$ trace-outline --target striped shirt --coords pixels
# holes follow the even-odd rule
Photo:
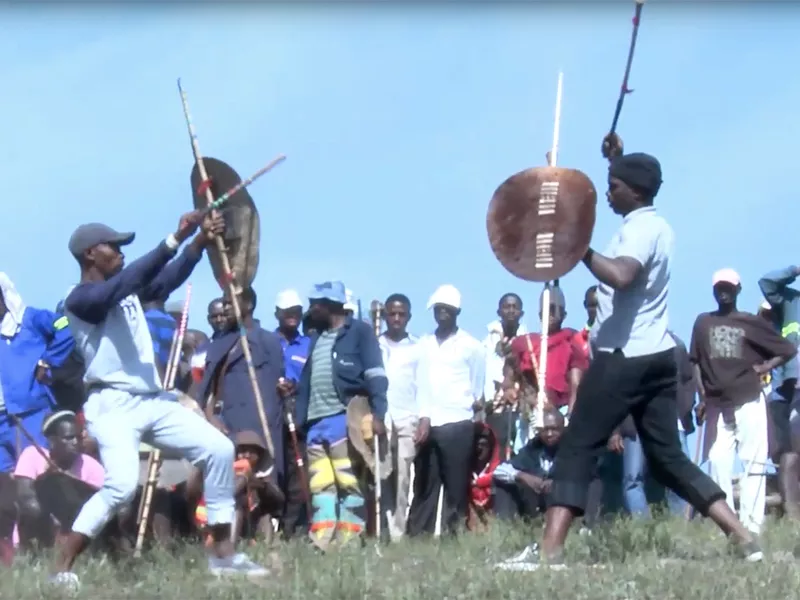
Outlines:
[[[333,346],[339,331],[334,330],[321,333],[312,351],[311,362],[310,399],[307,419],[310,421],[338,414],[344,411],[344,407],[336,391],[333,381]]]

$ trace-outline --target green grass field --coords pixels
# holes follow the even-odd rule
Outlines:
[[[81,597],[95,599],[213,598],[221,600],[246,598],[360,600],[427,598],[441,600],[489,598],[494,599],[651,599],[712,600],[739,599],[800,598],[800,570],[795,559],[799,529],[786,521],[770,522],[762,539],[767,556],[762,564],[746,564],[728,555],[726,541],[709,522],[687,523],[675,520],[657,520],[641,523],[622,520],[595,530],[592,536],[571,536],[568,552],[572,567],[561,572],[509,573],[493,570],[490,565],[518,551],[541,531],[519,524],[513,527],[495,525],[489,534],[466,534],[456,540],[402,542],[381,549],[380,557],[371,543],[366,549],[346,549],[337,554],[321,556],[302,543],[275,546],[272,551],[282,562],[282,572],[261,583],[232,580],[215,580],[206,573],[202,549],[190,546],[175,555],[155,551],[139,562],[116,567],[97,557],[85,560],[77,567],[82,579]],[[27,600],[64,597],[64,593],[48,587],[46,578],[49,557],[20,557],[12,573],[2,573],[0,598]],[[268,563],[268,552],[263,548],[252,554]],[[600,561],[603,567],[590,565]]]

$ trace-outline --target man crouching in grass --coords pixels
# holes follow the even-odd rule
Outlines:
[[[515,518],[533,519],[544,515],[547,505],[547,499],[552,486],[551,472],[560,441],[565,429],[565,419],[559,410],[552,406],[545,406],[543,413],[543,426],[537,430],[537,435],[524,446],[511,460],[500,465],[494,472],[494,509],[498,519],[507,520]],[[603,481],[595,475],[589,486],[589,499],[583,521],[585,527],[590,528],[600,513],[603,491]]]
[[[564,427],[564,418],[556,408],[549,406],[544,409],[543,426],[536,437],[529,441],[510,461],[502,463],[494,470],[494,509],[498,519],[507,520],[517,517],[530,519],[543,515],[546,509],[546,498],[549,493],[552,483],[550,472]]]
[[[270,542],[274,533],[272,518],[281,515],[285,499],[283,494],[269,478],[261,475],[269,472],[275,466],[267,464],[273,462],[269,456],[261,435],[253,431],[241,431],[235,436],[236,460],[234,464],[235,480],[236,515],[233,540],[248,539],[252,544],[261,539]],[[195,513],[195,521],[200,531],[205,532],[207,521],[204,499],[200,498],[202,494],[202,475],[199,470],[195,470],[189,482],[190,494],[199,499]],[[210,535],[206,535],[206,547],[214,542]]]
[[[72,523],[59,523],[54,508],[60,513],[65,509],[74,513],[73,519],[83,504],[67,506],[77,500],[81,489],[90,488],[93,492],[103,486],[105,471],[101,464],[89,455],[81,453],[80,434],[76,416],[73,412],[65,410],[54,413],[45,419],[42,426],[42,434],[46,437],[50,450],[30,445],[22,452],[16,465],[14,475],[17,488],[17,501],[19,512],[17,528],[14,533],[15,545],[21,542],[22,548],[29,548],[35,543],[41,547],[52,547],[59,531],[68,531]],[[57,483],[61,498],[56,501],[61,507],[54,506],[54,499],[44,493],[53,490],[36,485],[42,476],[58,470],[68,475]],[[80,486],[73,479],[89,485]],[[75,493],[69,493],[73,487]]]

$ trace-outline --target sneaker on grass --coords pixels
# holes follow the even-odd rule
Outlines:
[[[67,591],[76,592],[80,589],[80,581],[77,575],[72,572],[59,572],[50,576],[49,582],[53,585],[62,588]]]
[[[749,542],[736,544],[735,547],[735,553],[746,562],[754,563],[763,561],[764,555],[763,550],[757,541],[754,540]]]
[[[225,558],[221,558],[214,556],[209,556],[208,561],[209,571],[216,576],[242,576],[254,578],[266,577],[270,574],[269,570],[259,565],[248,558],[245,554],[238,553]]]
[[[543,568],[558,570],[566,569],[566,565],[563,560],[563,556],[554,557],[549,560],[545,561],[540,556],[537,543],[525,548],[517,555],[495,565],[495,568],[500,570],[525,572],[534,571]]]

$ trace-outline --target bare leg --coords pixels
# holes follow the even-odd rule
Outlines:
[[[563,552],[565,541],[572,523],[576,515],[569,507],[553,506],[548,509],[545,516],[545,527],[541,547],[541,554],[545,561],[552,558],[558,557]]]
[[[779,486],[785,514],[793,520],[800,520],[800,455],[794,452],[787,452],[780,458],[779,465]]]
[[[720,499],[713,503],[708,510],[708,517],[727,535],[731,537],[739,543],[743,544],[755,541],[753,534],[744,526],[724,499]]]
[[[82,534],[74,532],[70,532],[63,540],[62,544],[58,549],[53,571],[55,573],[61,573],[71,571],[77,557],[85,551],[90,545],[90,538]]]
[[[212,551],[214,555],[220,558],[226,558],[232,556],[235,551],[235,546],[231,534],[231,524],[218,524],[208,526],[212,539]]]

